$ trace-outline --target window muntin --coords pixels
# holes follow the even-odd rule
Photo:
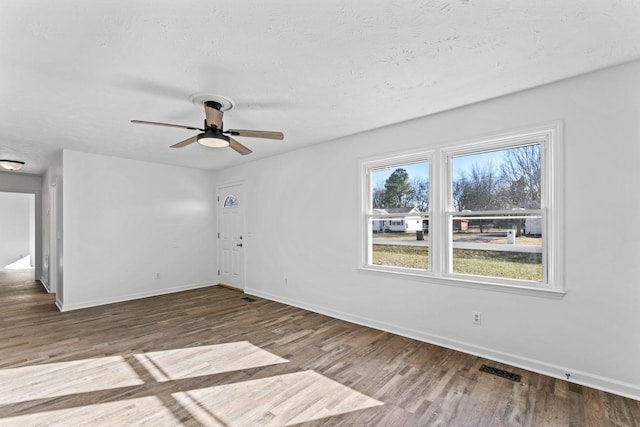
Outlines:
[[[429,151],[400,154],[361,161],[362,185],[363,228],[360,263],[361,269],[403,274],[407,277],[431,277],[435,283],[484,288],[498,286],[504,291],[534,295],[556,297],[563,295],[563,229],[562,122],[555,122],[503,134],[438,146]],[[374,230],[374,220],[390,220],[392,216],[375,215],[373,207],[373,172],[423,161],[429,161],[430,170],[429,191],[429,210],[423,221],[425,245],[422,264],[406,266],[407,262],[375,261],[373,240],[379,236]],[[501,185],[508,181],[513,198],[502,197],[483,204],[479,200],[466,205],[454,198],[454,161],[457,169],[466,162],[487,158],[504,155],[511,150],[521,151],[523,147],[534,152],[533,159],[539,161],[539,173],[508,180],[500,179]],[[484,270],[473,269],[467,261],[470,257],[483,266]],[[501,170],[504,159],[493,164],[495,169]],[[480,241],[473,233],[479,234],[480,223],[484,229]],[[491,264],[503,264],[499,270],[491,270]],[[516,238],[514,242],[508,242],[509,235]],[[497,235],[487,239],[487,232]],[[517,192],[524,196],[517,199]],[[476,241],[465,241],[469,237]]]
[[[430,173],[428,160],[392,163],[369,168],[367,172],[370,184],[369,189],[367,213],[367,229],[366,256],[368,265],[405,269],[429,270],[429,236],[428,232],[430,195]]]

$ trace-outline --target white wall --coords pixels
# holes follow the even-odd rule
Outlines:
[[[28,193],[35,193],[40,191],[42,183],[42,179],[40,176],[14,172],[0,172],[0,191],[4,191]]]
[[[32,202],[34,199],[34,194],[0,192],[0,269],[26,256],[31,254],[31,238],[36,238],[31,232],[32,215],[34,212],[34,207]],[[33,223],[35,223],[35,216],[33,216]]]
[[[65,310],[165,293],[217,283],[216,240],[216,211],[214,174],[206,171],[177,167],[64,150],[63,155],[64,174],[63,197],[64,297],[60,305]]]
[[[484,356],[562,378],[570,372],[572,381],[640,398],[640,227],[633,226],[640,208],[640,192],[635,189],[640,181],[640,61],[508,96],[300,150],[218,172],[218,182],[244,181],[247,194],[246,292]],[[450,141],[459,141],[558,120],[564,121],[565,141],[565,297],[558,299],[466,288],[358,270],[359,182],[358,160],[372,155],[428,147]],[[482,326],[472,325],[471,312],[482,311]],[[325,221],[327,212],[343,221]]]

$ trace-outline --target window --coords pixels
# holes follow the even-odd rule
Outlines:
[[[238,207],[238,201],[236,196],[234,195],[228,195],[225,199],[223,203],[223,208],[234,208]]]
[[[361,265],[364,269],[428,277],[450,283],[474,286],[502,286],[506,288],[561,292],[562,215],[561,210],[561,125],[557,123],[519,132],[440,146],[430,151],[362,161],[363,239]]]
[[[367,264],[389,268],[429,270],[429,257],[428,234],[430,195],[429,159],[424,158],[408,163],[397,161],[375,165],[369,170],[368,177],[370,181],[370,208],[366,219],[367,239],[369,243],[367,254]]]

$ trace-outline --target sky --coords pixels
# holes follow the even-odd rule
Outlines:
[[[373,176],[373,184],[374,188],[384,188],[385,182],[394,171],[399,168],[405,169],[409,175],[409,181],[411,182],[415,176],[424,179],[429,179],[429,165],[425,162],[418,163],[408,164],[374,171]]]
[[[506,150],[502,150],[464,156],[459,156],[454,158],[453,167],[453,175],[456,179],[463,171],[466,173],[471,170],[474,164],[478,164],[481,167],[485,167],[490,161],[496,171],[499,168]],[[411,182],[415,176],[424,179],[429,179],[429,165],[425,162],[423,162],[409,164],[401,165],[385,169],[376,170],[373,174],[373,184],[374,188],[383,188],[386,181],[393,172],[399,168],[403,168],[409,173],[409,181]]]
[[[454,179],[459,177],[463,173],[468,173],[476,163],[481,169],[487,166],[491,163],[495,171],[499,170],[500,166],[503,162],[503,158],[507,150],[501,150],[499,151],[495,151],[470,155],[455,157],[453,161],[453,175]]]

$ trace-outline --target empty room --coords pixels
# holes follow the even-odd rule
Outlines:
[[[346,2],[150,1],[7,0],[0,7],[0,426],[293,426],[638,426],[640,419],[640,230],[635,221],[640,205],[640,3],[631,0]]]

